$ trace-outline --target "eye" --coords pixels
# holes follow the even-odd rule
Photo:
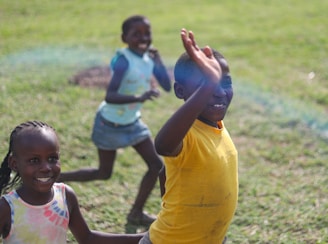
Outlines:
[[[229,75],[225,75],[222,77],[221,84],[222,88],[227,89],[227,88],[231,88],[232,87],[232,83],[231,76]]]
[[[35,165],[40,163],[40,162],[39,158],[35,158],[37,157],[33,158],[32,158],[28,160],[28,163],[32,165]]]
[[[135,38],[139,38],[143,35],[138,31],[137,31],[135,32],[134,32],[132,36]]]
[[[52,156],[48,158],[48,162],[54,164],[55,164],[59,161],[59,157],[57,156]]]
[[[145,36],[150,37],[151,36],[151,32],[149,31],[148,30],[145,34]]]

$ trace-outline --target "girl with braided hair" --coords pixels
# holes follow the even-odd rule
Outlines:
[[[68,227],[79,243],[113,243],[117,244],[122,243],[137,243],[144,234],[111,234],[90,230],[80,211],[77,197],[72,188],[63,183],[55,183],[60,173],[60,158],[59,141],[55,130],[50,126],[40,121],[28,121],[17,126],[12,132],[10,136],[9,147],[8,153],[1,164],[0,173],[0,192],[2,196],[0,199],[0,237],[2,237],[4,244],[9,243],[38,243],[57,244],[66,243]],[[13,172],[15,177],[10,177]]]

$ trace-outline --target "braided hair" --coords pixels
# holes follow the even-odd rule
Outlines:
[[[44,128],[48,128],[54,131],[56,131],[51,126],[43,122],[39,121],[27,121],[15,127],[15,129],[11,132],[9,142],[9,147],[8,152],[2,162],[0,168],[0,195],[6,193],[16,185],[22,182],[19,174],[17,171],[16,173],[12,180],[11,181],[11,176],[12,170],[9,166],[9,158],[13,151],[14,146],[17,139],[23,131]]]

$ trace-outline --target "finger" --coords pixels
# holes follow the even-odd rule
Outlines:
[[[209,46],[205,46],[203,50],[204,54],[209,58],[212,58],[213,57],[213,53],[211,48]]]
[[[186,45],[188,44],[188,38],[189,40],[188,35],[186,29],[183,28],[180,33],[183,44],[186,49]]]
[[[200,50],[197,44],[195,39],[194,34],[192,31],[189,31],[189,37],[191,41],[193,47],[194,46],[196,50]]]
[[[149,48],[148,51],[153,54],[157,54],[158,53],[158,49],[154,48]]]
[[[186,29],[182,29],[181,32],[181,37],[184,47],[186,51],[190,56],[194,56],[195,48],[193,45],[193,42],[189,37],[188,33]]]
[[[184,28],[181,29],[181,34],[183,34],[187,35],[187,30]]]

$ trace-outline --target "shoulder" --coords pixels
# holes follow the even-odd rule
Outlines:
[[[66,195],[69,194],[75,195],[75,193],[72,187],[66,184],[62,183],[63,184],[65,189]]]
[[[123,51],[122,50],[118,50],[116,54],[111,61],[110,66],[114,71],[122,71],[126,70],[129,66],[129,64],[128,60],[125,55]]]
[[[71,212],[72,209],[78,206],[78,202],[76,194],[73,189],[73,188],[68,185],[64,184],[66,199],[66,200],[68,207],[69,211]]]
[[[72,187],[68,186],[70,185],[64,184],[63,183],[64,187],[66,196],[66,198],[76,198],[76,194]]]

